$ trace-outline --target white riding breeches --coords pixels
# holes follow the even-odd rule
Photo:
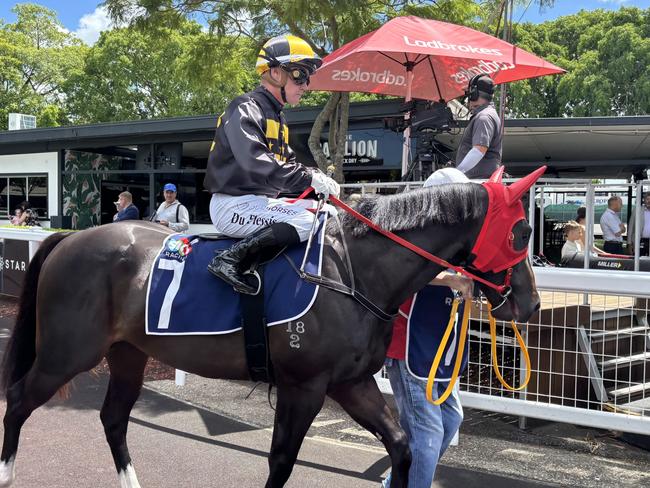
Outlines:
[[[288,223],[296,229],[301,241],[307,241],[315,218],[315,215],[306,208],[315,208],[315,202],[311,200],[300,200],[294,203],[290,203],[284,200],[262,196],[252,195],[234,196],[214,193],[210,203],[210,214],[212,222],[219,233],[235,238],[242,238],[250,235],[262,228],[278,222]]]

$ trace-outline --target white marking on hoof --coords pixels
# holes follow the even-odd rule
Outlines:
[[[141,488],[139,483],[134,469],[132,464],[129,464],[124,471],[119,471],[120,488]]]
[[[6,487],[10,486],[13,482],[15,477],[15,454],[6,462],[0,462],[0,487]]]

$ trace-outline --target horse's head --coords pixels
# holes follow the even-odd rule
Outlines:
[[[527,222],[521,198],[546,170],[545,166],[509,186],[505,186],[502,182],[503,167],[499,168],[483,186],[487,190],[489,206],[482,227],[471,252],[472,259],[470,269],[489,282],[502,287],[500,291],[481,283],[480,287],[492,306],[494,317],[505,320],[527,321],[534,312],[539,309],[540,301],[537,293],[532,269],[527,258],[529,241],[532,229]]]

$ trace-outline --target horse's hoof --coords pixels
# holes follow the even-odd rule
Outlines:
[[[120,488],[141,488],[139,483],[134,469],[132,464],[128,464],[125,470],[119,472]]]
[[[15,456],[13,456],[6,462],[0,462],[0,487],[9,487],[13,483],[15,476]]]

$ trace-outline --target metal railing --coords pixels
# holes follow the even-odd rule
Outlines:
[[[491,362],[490,338],[485,307],[474,307],[468,340],[469,366],[459,382],[462,404],[468,407],[514,415],[642,434],[650,434],[650,329],[647,322],[650,309],[650,273],[639,271],[640,231],[634,235],[634,271],[589,270],[589,253],[585,253],[583,268],[539,267],[534,268],[542,309],[522,330],[532,359],[531,380],[527,388],[519,392],[505,390],[495,376]],[[590,249],[594,242],[595,198],[598,193],[630,193],[635,203],[632,208],[636,230],[641,226],[643,188],[650,186],[650,181],[626,184],[595,183],[589,180],[543,179],[530,190],[528,206],[531,219],[531,227],[535,227],[535,202],[545,202],[545,198],[555,192],[570,192],[584,195],[586,211],[586,248]],[[508,323],[497,322],[498,359],[501,371],[508,383],[518,385],[525,375],[524,362]],[[393,193],[419,187],[421,183],[344,184],[344,196]],[[536,242],[544,253],[544,204],[539,209],[539,232],[531,237],[531,249]],[[390,383],[381,371],[376,377],[382,392],[391,393]]]

